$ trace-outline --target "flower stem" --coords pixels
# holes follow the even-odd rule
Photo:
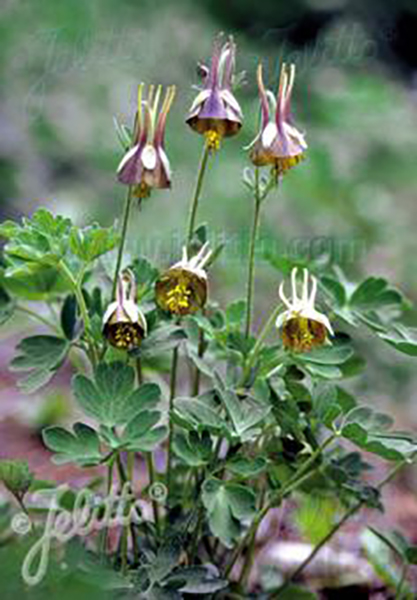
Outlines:
[[[255,257],[255,253],[257,237],[259,227],[261,203],[262,201],[260,193],[259,174],[259,168],[255,168],[254,198],[255,202],[254,215],[249,249],[248,266],[247,293],[245,331],[245,336],[248,337],[250,333],[252,314],[252,308],[254,285]]]
[[[107,475],[106,492],[107,498],[110,494],[112,489],[113,481],[113,474],[114,458],[112,457],[109,461],[107,465]],[[101,550],[103,561],[105,560],[106,552],[107,548],[108,534],[108,529],[106,526],[103,530],[101,538]]]
[[[85,333],[89,349],[89,356],[94,369],[98,361],[96,344],[91,334],[90,318],[82,289],[82,284],[85,271],[85,267],[81,269],[77,279],[73,275],[71,271],[64,261],[62,259],[59,264],[60,269],[69,282],[71,286],[76,299],[82,320],[84,324]]]
[[[271,313],[263,328],[257,337],[256,341],[248,358],[247,362],[245,366],[243,375],[242,380],[242,386],[245,383],[250,373],[250,371],[254,363],[266,337],[268,334],[271,327],[274,323],[281,309],[281,303],[279,303]]]
[[[115,272],[113,280],[112,297],[114,297],[116,292],[117,280],[122,261],[124,248],[126,239],[128,226],[129,218],[133,196],[132,186],[129,186],[125,202],[123,218],[121,237],[118,253],[116,264]]]
[[[205,143],[197,177],[194,194],[191,202],[188,222],[186,240],[186,245],[189,246],[194,232],[196,218],[199,199],[201,194],[202,186],[210,152],[209,144]]]
[[[200,381],[201,377],[200,370],[196,365],[195,369],[194,378],[191,393],[192,397],[198,396],[200,387]],[[199,358],[202,358],[204,355],[205,346],[204,333],[203,329],[199,329],[198,346],[197,354]]]
[[[289,586],[292,582],[299,577],[304,570],[311,562],[319,552],[339,530],[353,515],[361,509],[364,503],[364,500],[360,500],[350,508],[322,539],[314,548],[304,561],[298,566],[281,587],[274,593],[270,596],[271,600],[279,597]],[[398,463],[376,487],[379,491],[390,481],[395,477],[399,470],[403,467],[407,460],[403,460]]]
[[[169,408],[168,413],[169,432],[168,437],[167,464],[166,479],[166,485],[169,499],[171,489],[172,465],[172,446],[174,429],[172,415],[173,415],[174,401],[176,393],[177,372],[178,362],[178,347],[173,349],[170,384]]]
[[[151,494],[151,499],[153,512],[156,531],[159,536],[160,530],[160,520],[159,516],[158,503],[155,497],[153,497],[152,488],[155,482],[155,469],[154,465],[153,456],[151,452],[146,455],[146,460],[148,472],[148,479],[149,487]]]
[[[397,587],[396,592],[395,600],[402,600],[403,596],[404,585],[405,585],[408,573],[409,567],[409,565],[406,561],[403,566],[401,571],[400,580]]]

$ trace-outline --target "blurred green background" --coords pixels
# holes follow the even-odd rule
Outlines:
[[[213,239],[226,241],[226,248],[213,273],[212,295],[222,303],[244,295],[244,269],[253,202],[241,181],[242,170],[249,165],[245,147],[257,131],[258,105],[254,72],[259,61],[265,63],[268,85],[276,86],[281,60],[296,62],[298,75],[293,96],[297,125],[306,131],[309,148],[306,162],[286,176],[280,192],[270,197],[265,207],[257,253],[256,327],[274,301],[281,275],[267,258],[283,255],[314,260],[327,253],[354,279],[367,274],[386,276],[412,299],[417,299],[417,273],[415,267],[417,212],[415,197],[417,189],[417,116],[414,71],[417,60],[413,48],[417,9],[416,2],[349,2],[345,0],[298,0],[291,2],[240,0],[173,1],[129,0],[2,0],[0,11],[0,175],[0,207],[2,218],[14,218],[44,205],[83,224],[97,219],[107,226],[121,213],[125,189],[116,183],[115,171],[122,155],[113,124],[113,117],[130,125],[134,114],[137,85],[141,81],[177,85],[178,92],[167,126],[167,148],[173,170],[173,191],[156,193],[132,217],[129,251],[148,255],[162,267],[177,257],[203,140],[183,123],[198,83],[196,63],[210,58],[213,37],[220,31],[234,34],[238,47],[237,70],[246,72],[243,84],[236,92],[246,119],[241,134],[224,142],[205,183],[199,221],[209,221]],[[416,379],[413,360],[397,357],[380,342],[364,338],[361,343],[370,360],[370,370],[355,383],[365,400],[401,404],[400,419],[417,424],[412,410]]]

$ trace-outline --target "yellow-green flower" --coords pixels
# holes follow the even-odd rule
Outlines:
[[[196,255],[189,259],[186,247],[183,248],[183,254],[182,259],[171,267],[160,277],[156,283],[155,292],[156,303],[161,309],[178,316],[183,316],[194,313],[205,306],[207,298],[207,274],[204,268],[212,253],[208,248],[207,242]]]
[[[116,300],[109,305],[103,317],[103,335],[106,337],[110,344],[119,349],[128,350],[138,347],[145,336],[147,332],[147,326],[146,319],[136,303],[136,284],[133,272],[127,269],[119,276],[116,291]]]
[[[286,308],[286,310],[279,315],[276,321],[276,327],[280,330],[284,346],[287,348],[297,352],[305,352],[322,345],[327,341],[327,334],[334,335],[333,330],[328,317],[315,309],[315,301],[317,290],[317,281],[315,277],[309,274],[308,270],[304,268],[304,274],[301,295],[299,296],[297,290],[297,275],[298,269],[294,268],[291,273],[292,291],[292,297],[289,301],[284,292],[284,282],[281,283],[279,290],[279,296]],[[311,291],[309,291],[309,279],[311,279]]]

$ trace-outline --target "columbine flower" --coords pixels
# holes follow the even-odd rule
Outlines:
[[[116,300],[109,305],[103,317],[103,333],[110,343],[117,348],[125,350],[131,350],[136,347],[139,346],[147,331],[147,324],[144,316],[136,303],[136,285],[135,278],[132,272],[127,269],[119,276],[116,291]]]
[[[219,40],[215,41],[211,62],[211,67],[200,66],[200,72],[202,76],[204,86],[195,99],[189,111],[186,121],[195,131],[206,136],[209,147],[214,150],[218,149],[222,137],[235,135],[242,127],[242,113],[239,105],[232,92],[232,83],[235,59],[236,46],[231,36],[228,41],[221,46]]]
[[[138,107],[134,135],[133,146],[125,155],[119,165],[117,173],[120,182],[133,187],[133,192],[136,197],[143,198],[149,196],[151,188],[170,188],[171,182],[170,164],[164,148],[164,142],[166,119],[175,95],[175,86],[168,87],[158,116],[158,107],[162,91],[162,86],[158,86],[155,92],[155,86],[149,85],[147,100],[142,100],[144,84],[140,84],[138,92]]]
[[[281,283],[279,290],[279,295],[287,310],[279,315],[276,322],[276,327],[281,330],[283,343],[285,347],[295,351],[303,352],[308,351],[315,347],[322,345],[327,341],[327,333],[334,335],[331,325],[327,316],[317,311],[314,306],[317,289],[317,281],[315,277],[309,274],[308,270],[304,268],[304,276],[301,297],[298,296],[297,289],[297,273],[298,269],[294,268],[291,273],[292,287],[292,300],[288,300],[284,293],[284,282]],[[309,293],[309,276],[311,280],[311,290]]]
[[[295,65],[291,64],[288,68],[284,63],[282,66],[277,97],[270,91],[265,89],[262,74],[262,64],[258,65],[257,76],[261,107],[261,128],[258,135],[249,147],[251,150],[250,157],[253,163],[257,166],[271,165],[277,175],[281,175],[296,165],[303,159],[307,146],[303,135],[294,125],[292,121],[290,104],[295,75]]]
[[[182,316],[194,313],[205,305],[207,297],[207,274],[204,267],[213,253],[208,248],[208,243],[205,243],[198,254],[188,259],[186,246],[183,250],[182,260],[170,267],[159,279],[156,283],[156,302],[160,308],[176,315]]]

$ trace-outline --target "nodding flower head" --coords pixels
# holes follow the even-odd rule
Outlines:
[[[147,331],[146,319],[136,303],[136,284],[134,274],[127,268],[123,273],[119,275],[116,290],[116,300],[109,305],[103,317],[103,334],[114,347],[124,350],[132,350],[133,348],[138,347],[145,336]]]
[[[212,254],[208,247],[207,242],[196,255],[189,259],[186,247],[183,248],[182,260],[172,266],[160,277],[156,283],[155,294],[157,304],[161,309],[169,312],[175,315],[182,316],[194,313],[205,306],[207,298],[207,274],[204,268]]]
[[[291,115],[291,97],[295,76],[295,65],[282,65],[279,83],[278,93],[276,98],[270,90],[266,90],[263,82],[262,65],[258,65],[257,76],[261,108],[261,128],[256,138],[249,146],[251,150],[250,155],[251,161],[257,166],[264,166],[271,165],[277,176],[281,175],[299,163],[304,157],[307,146],[303,134],[294,126]]]
[[[162,86],[149,85],[147,99],[144,99],[144,83],[139,85],[138,96],[138,104],[132,149],[126,153],[119,165],[117,172],[118,180],[126,185],[132,186],[134,195],[140,199],[149,196],[152,188],[171,188],[171,175],[170,164],[165,151],[164,143],[166,122],[167,116],[175,96],[175,86],[167,87],[164,100],[158,114],[158,110],[162,92]]]
[[[334,335],[332,327],[327,316],[319,312],[315,308],[315,299],[317,291],[317,281],[315,277],[309,274],[308,270],[304,268],[301,295],[299,296],[297,290],[297,273],[298,269],[294,268],[291,273],[292,293],[292,297],[289,301],[284,292],[284,282],[282,282],[279,288],[279,296],[286,308],[286,310],[279,315],[276,322],[276,326],[281,332],[284,347],[299,352],[305,352],[310,350],[315,347],[323,345],[327,339],[327,334]],[[311,290],[309,290],[309,278],[311,281]]]
[[[222,46],[219,38],[215,41],[210,68],[200,64],[199,71],[203,81],[203,87],[195,99],[189,111],[186,121],[192,129],[206,136],[208,147],[213,150],[218,149],[221,139],[236,134],[241,128],[243,119],[241,109],[232,92],[233,75],[234,71],[236,46],[231,36]]]

